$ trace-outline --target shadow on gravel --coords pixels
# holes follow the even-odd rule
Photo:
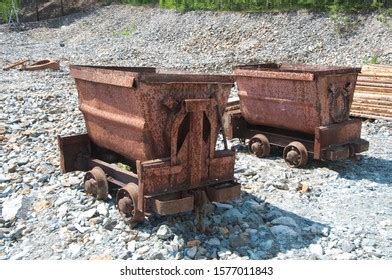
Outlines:
[[[364,155],[357,159],[350,159],[333,162],[321,162],[312,160],[309,165],[308,169],[327,168],[336,172],[339,174],[338,177],[350,180],[366,180],[377,183],[382,184],[388,184],[392,186],[392,177],[391,173],[392,167],[392,160],[388,160],[374,157],[369,157]]]
[[[147,232],[154,236],[160,226],[167,225],[172,228],[175,235],[184,240],[183,244],[178,247],[185,257],[197,259],[205,257],[209,259],[227,259],[233,254],[241,257],[246,256],[250,259],[271,259],[282,253],[295,249],[308,248],[310,244],[316,243],[320,238],[329,234],[329,226],[308,219],[287,211],[263,201],[248,193],[242,191],[241,198],[226,204],[210,204],[206,205],[207,213],[205,220],[206,230],[202,232],[197,230],[194,213],[189,212],[171,216],[152,216],[143,224],[133,229],[143,232]],[[197,247],[197,253],[192,247]],[[170,242],[170,238],[166,242]]]
[[[365,155],[359,155],[358,159],[350,159],[335,161],[320,161],[309,159],[308,163],[305,169],[310,170],[325,168],[339,173],[338,178],[342,178],[350,180],[368,180],[372,182],[383,184],[392,184],[392,177],[391,173],[392,167],[392,160],[388,160],[381,158],[373,157]],[[280,158],[283,161],[282,157],[283,149],[274,147],[271,151],[269,158],[272,160],[276,160]],[[243,145],[235,145],[236,150],[241,153],[248,153],[247,146]]]

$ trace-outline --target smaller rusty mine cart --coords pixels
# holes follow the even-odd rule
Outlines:
[[[270,146],[284,147],[283,158],[292,167],[301,167],[306,165],[309,153],[315,160],[336,160],[348,158],[368,150],[369,143],[361,138],[361,119],[349,119],[350,110],[357,77],[361,69],[315,65],[289,64],[266,64],[258,65],[237,66],[234,71],[238,90],[239,102],[228,104],[224,118],[224,125],[226,134],[228,138],[250,139],[248,144],[250,153],[260,157],[268,156],[270,152]]]
[[[238,197],[240,193],[240,185],[234,181],[234,171],[235,153],[227,149],[216,150],[217,135],[222,125],[222,116],[233,82],[233,77],[225,75],[209,75],[166,72],[159,72],[154,68],[143,68],[70,66],[71,75],[75,78],[78,92],[80,109],[84,116],[88,134],[68,136],[57,136],[61,155],[61,166],[63,173],[77,170],[87,171],[84,181],[85,191],[99,199],[107,199],[109,190],[116,192],[116,206],[129,222],[141,222],[147,214],[155,213],[165,215],[194,210],[200,210],[209,201],[225,201]]]

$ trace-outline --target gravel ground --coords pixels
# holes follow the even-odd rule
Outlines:
[[[151,217],[142,225],[132,228],[122,222],[112,202],[99,202],[85,195],[81,183],[84,173],[60,174],[56,136],[84,132],[84,121],[78,109],[77,95],[73,80],[69,76],[68,63],[159,66],[207,72],[227,72],[237,63],[272,61],[283,61],[360,66],[365,59],[376,54],[381,62],[392,64],[392,32],[376,19],[377,15],[358,16],[350,32],[340,34],[336,32],[336,24],[327,15],[302,12],[286,14],[255,14],[196,12],[182,14],[172,11],[124,6],[109,6],[54,20],[26,25],[20,30],[13,30],[4,25],[0,27],[0,65],[24,58],[36,59],[51,58],[61,59],[61,71],[22,72],[15,70],[0,73],[0,210],[0,259],[236,259],[392,259],[392,184],[391,171],[392,123],[385,121],[364,121],[362,136],[370,142],[370,150],[354,160],[334,162],[310,162],[308,169],[289,169],[280,157],[281,151],[277,150],[268,159],[258,159],[247,154],[245,146],[235,140],[230,143],[237,149],[236,176],[243,186],[241,198],[227,203],[208,204],[205,222],[208,230],[202,234],[195,229],[194,214],[188,213],[165,217]],[[297,191],[298,186],[309,186],[310,191],[304,193]]]

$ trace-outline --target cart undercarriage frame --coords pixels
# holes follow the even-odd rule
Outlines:
[[[233,106],[227,109],[224,118],[224,125],[226,136],[230,139],[236,138],[243,139],[249,139],[249,151],[257,156],[262,157],[268,156],[270,151],[270,146],[283,147],[284,149],[283,156],[286,162],[292,167],[301,167],[305,166],[309,155],[318,160],[327,160],[334,161],[349,158],[368,150],[369,142],[361,138],[361,127],[362,121],[359,119],[351,119],[335,124],[324,126],[316,127],[313,135],[288,130],[265,126],[251,125],[242,117],[239,106]]]

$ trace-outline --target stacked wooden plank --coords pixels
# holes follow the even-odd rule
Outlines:
[[[385,119],[392,120],[392,66],[371,64],[362,67],[362,72],[358,77],[354,95],[354,100],[351,109],[351,115],[375,119]]]

